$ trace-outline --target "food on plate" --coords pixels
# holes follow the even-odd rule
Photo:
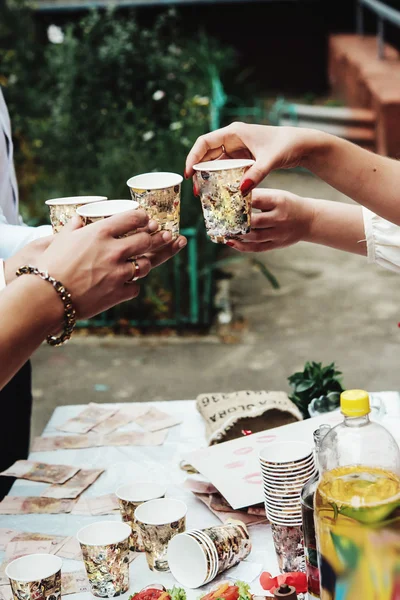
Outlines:
[[[246,582],[238,581],[232,584],[230,583],[224,583],[220,584],[212,591],[205,595],[200,598],[200,600],[253,600],[253,596],[250,591],[250,587]]]
[[[184,590],[175,586],[171,589],[167,589],[163,586],[159,584],[153,584],[130,596],[129,600],[186,600],[186,594]]]

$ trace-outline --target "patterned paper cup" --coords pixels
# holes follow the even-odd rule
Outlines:
[[[173,240],[177,238],[179,234],[180,214],[180,206],[181,184],[183,180],[182,176],[178,174],[166,172],[158,172],[153,173],[146,173],[130,178],[127,182],[133,200],[137,201],[142,208],[146,211],[150,218],[158,222],[162,230],[171,231]]]
[[[195,171],[194,180],[195,193],[200,196],[207,233],[211,240],[216,243],[225,243],[231,239],[235,239],[249,232],[251,227],[251,193],[244,197],[240,189],[240,184],[244,174],[254,162],[253,160],[218,160],[199,163],[193,167]]]
[[[313,454],[313,450],[309,444],[302,442],[294,442],[289,441],[285,442],[275,442],[271,443],[260,451],[260,462],[266,466],[276,469],[281,469],[282,467],[295,469],[304,465],[304,463],[308,463]]]
[[[107,197],[101,196],[80,196],[76,197],[70,197],[49,199],[44,203],[49,207],[50,219],[54,233],[58,233],[76,214],[78,208],[84,205],[95,202],[103,201],[107,200]]]
[[[301,524],[293,526],[279,525],[271,524],[274,544],[279,566],[281,573],[288,572],[296,572],[300,571],[305,572],[304,539]]]
[[[156,571],[169,571],[169,567],[167,557],[167,550],[168,544],[174,536],[185,531],[187,507],[183,501],[167,498],[162,498],[141,504],[135,511],[135,517],[145,549],[148,565],[151,570]]]
[[[145,551],[138,527],[135,521],[134,514],[136,509],[145,502],[155,499],[164,498],[166,491],[166,486],[162,484],[146,482],[135,482],[120,486],[116,491],[116,495],[119,503],[121,515],[124,522],[128,523],[132,530],[130,538],[130,550],[138,552],[143,552]]]
[[[248,532],[244,525],[235,523],[228,523],[224,525],[207,528],[202,530],[203,534],[210,538],[216,549],[218,557],[218,575],[225,571],[236,565],[250,554],[252,547]]]
[[[129,539],[132,531],[128,524],[116,521],[100,521],[87,526],[78,531],[77,538],[81,546],[84,562],[93,595],[100,597],[107,598],[118,596],[128,591],[129,587]]]
[[[61,600],[61,574],[62,560],[58,557],[48,554],[33,554],[16,559],[11,562],[6,568],[5,572],[10,581],[14,600]]]
[[[199,540],[201,544],[207,548],[211,554],[212,562],[214,565],[214,570],[210,574],[209,578],[207,582],[211,581],[217,576],[218,570],[218,556],[216,548],[211,539],[200,530],[191,530],[188,534],[195,538]]]
[[[92,204],[79,207],[76,212],[81,218],[84,225],[88,225],[101,220],[105,218],[131,210],[134,210],[138,208],[138,203],[131,200],[108,200],[103,202],[97,202]]]
[[[197,588],[211,581],[216,570],[216,566],[215,559],[207,543],[200,538],[194,535],[193,532],[190,532],[176,535],[168,544],[167,557],[171,572],[175,579],[183,586],[193,589]]]

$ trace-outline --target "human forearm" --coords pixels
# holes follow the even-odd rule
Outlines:
[[[400,199],[399,195],[400,183],[400,163],[394,160],[377,155],[340,138],[319,132],[312,135],[308,132],[308,151],[305,152],[302,165],[341,192],[389,221],[400,225]]]
[[[367,250],[365,239],[363,215],[361,207],[324,200],[308,199],[306,201],[310,208],[311,216],[309,226],[303,239],[306,241],[323,245],[345,251],[366,256]]]
[[[62,328],[63,310],[63,305],[52,286],[47,282],[34,275],[24,275],[8,286],[0,295],[0,389],[5,385],[40,345],[47,336],[54,334]]]

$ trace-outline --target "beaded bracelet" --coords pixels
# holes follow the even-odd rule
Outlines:
[[[47,343],[52,346],[59,346],[68,341],[71,337],[76,324],[76,312],[71,301],[71,295],[62,283],[50,276],[47,272],[41,271],[37,268],[30,265],[26,265],[19,268],[16,272],[17,277],[26,274],[30,274],[37,275],[44,280],[49,282],[53,287],[62,300],[64,307],[64,329],[60,336],[47,336]]]

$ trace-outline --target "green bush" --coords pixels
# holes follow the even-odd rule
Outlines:
[[[13,5],[0,7],[0,74],[13,123],[16,142],[16,160],[21,191],[22,207],[25,218],[36,223],[48,218],[44,203],[47,198],[70,195],[97,194],[115,198],[129,198],[126,181],[131,175],[154,170],[183,171],[186,154],[194,140],[209,129],[209,118],[211,86],[209,68],[213,64],[221,74],[232,65],[233,55],[230,49],[222,48],[204,34],[199,34],[196,39],[185,37],[184,27],[173,9],[156,18],[151,28],[141,27],[133,11],[92,11],[80,20],[63,25],[62,31],[55,31],[56,43],[48,42],[44,25],[27,7]],[[147,284],[141,307],[142,312],[150,317],[171,312],[172,308],[165,305],[163,309],[150,298],[165,297],[167,305],[172,302],[172,294],[168,287],[168,275],[161,270]],[[190,183],[183,185],[182,226],[195,226],[201,217],[199,203],[192,198]]]

